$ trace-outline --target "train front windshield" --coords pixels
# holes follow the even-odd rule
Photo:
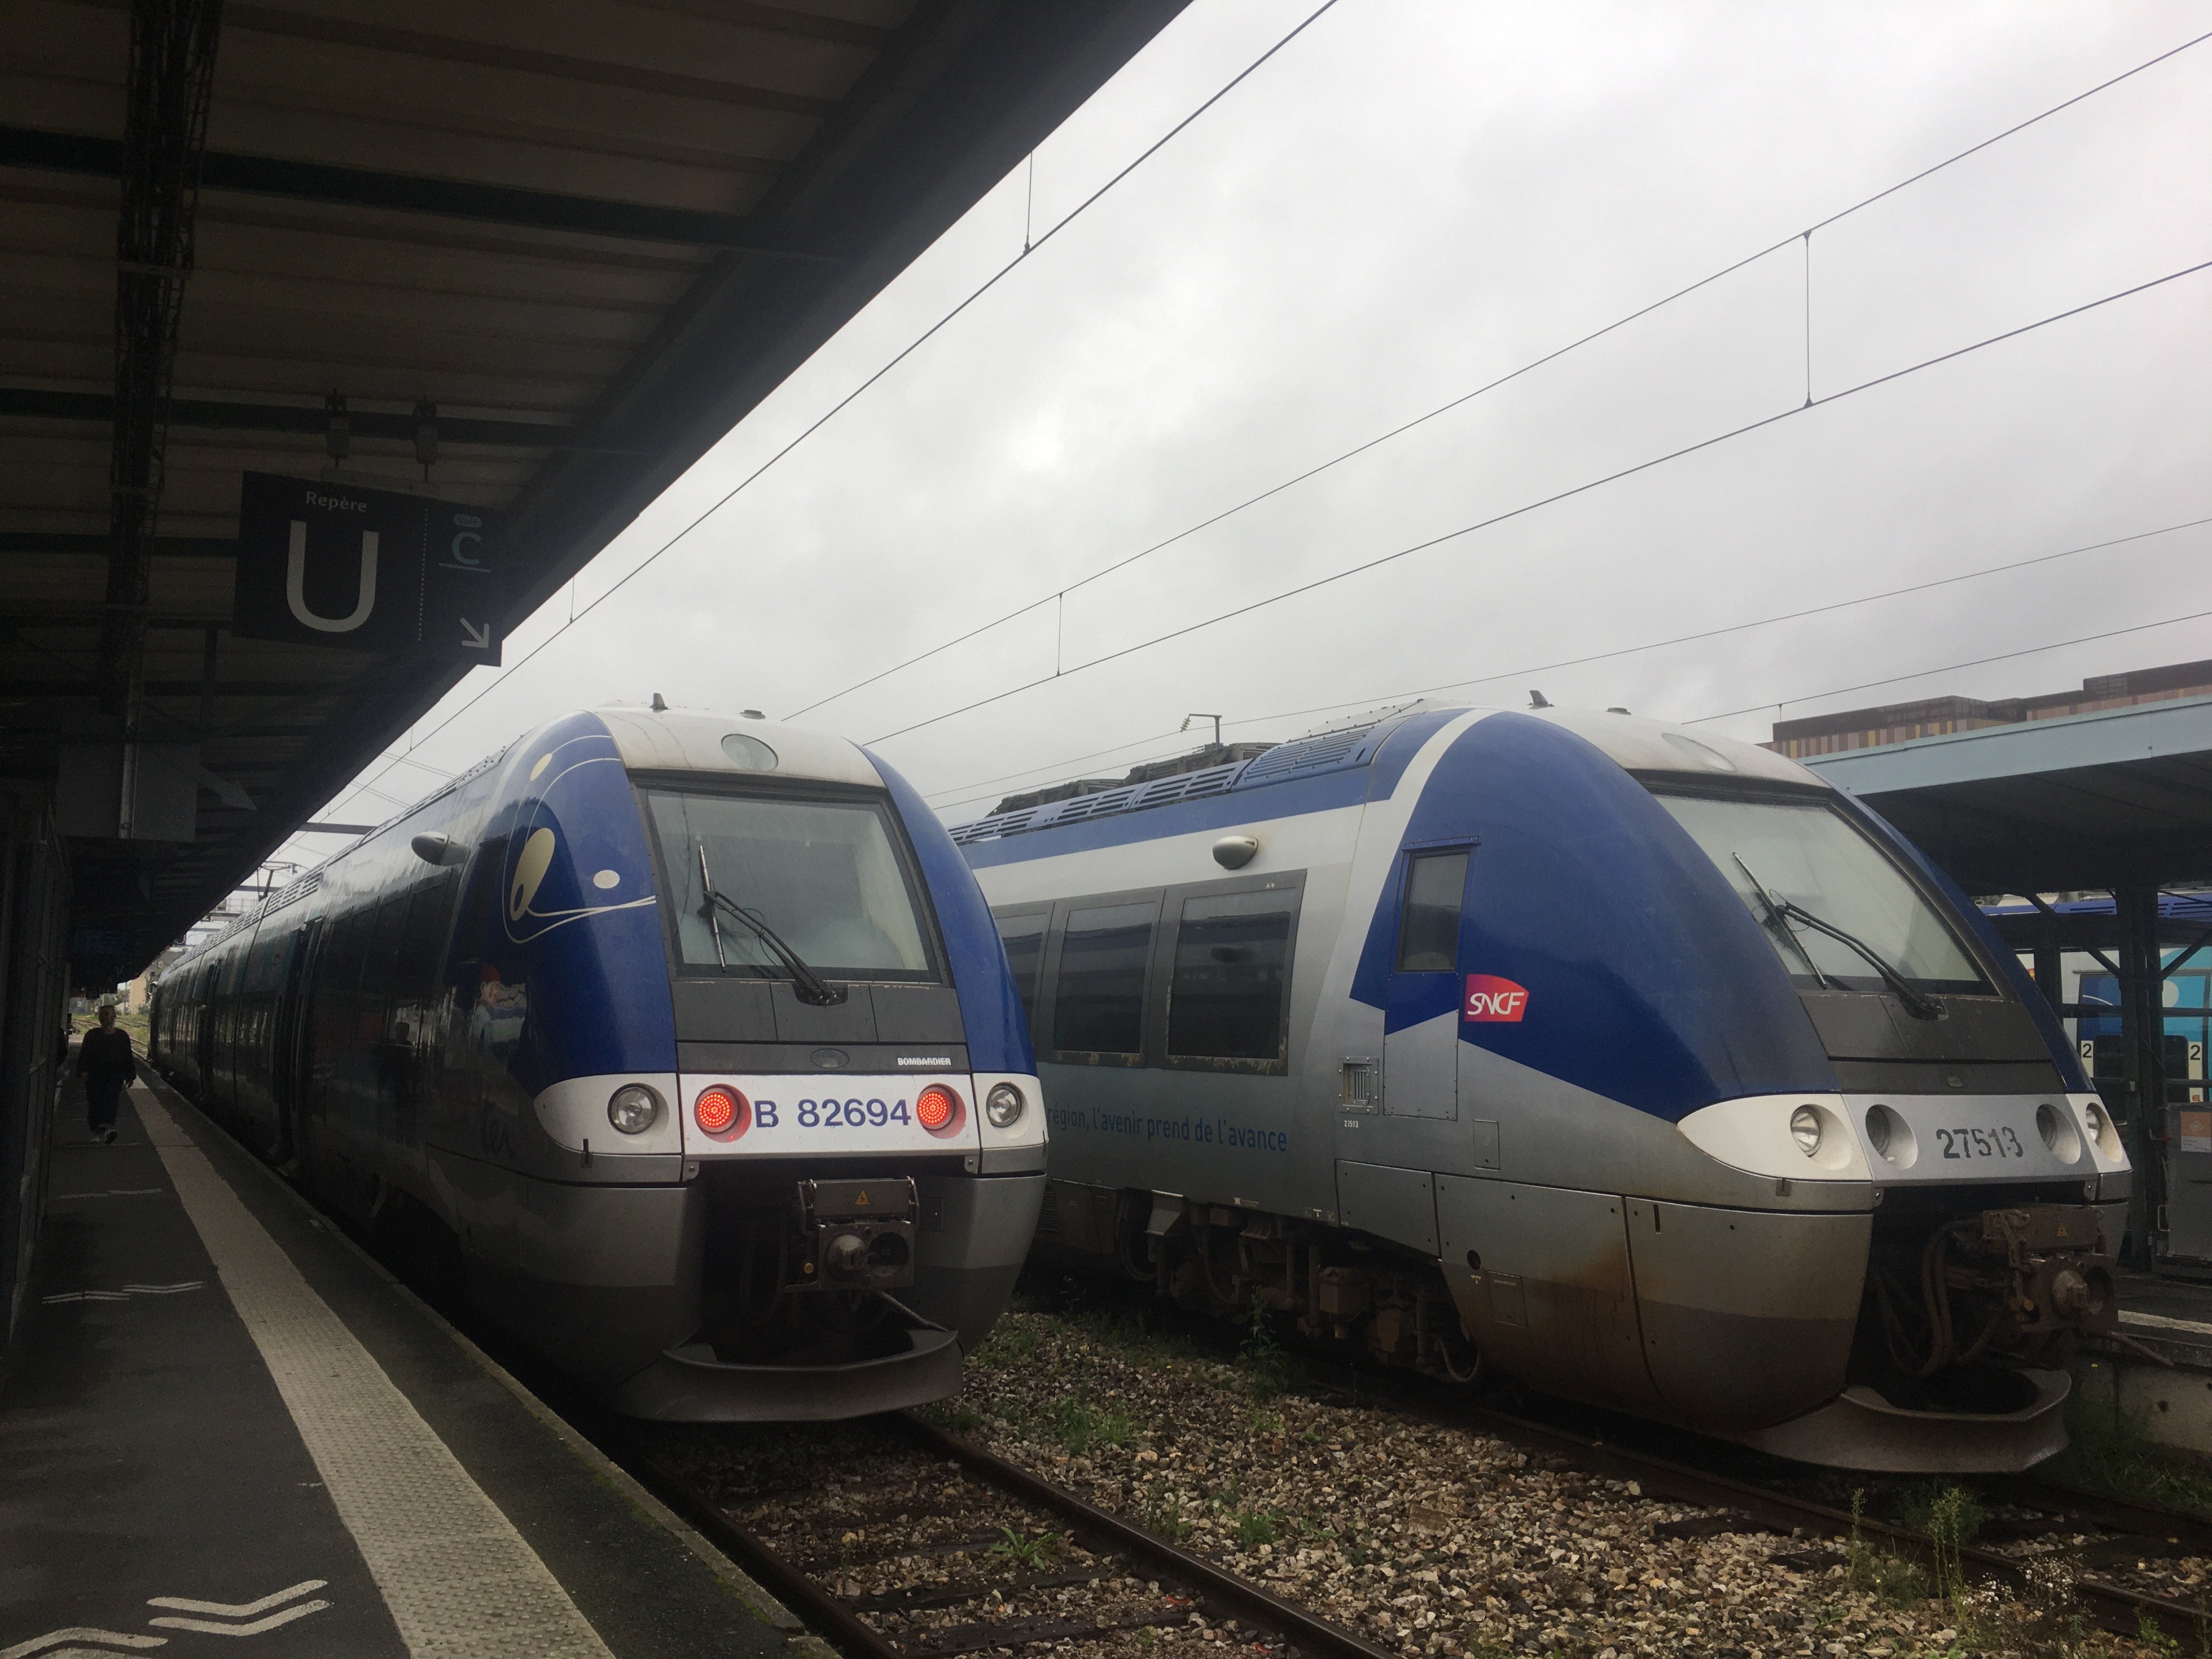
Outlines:
[[[722,898],[763,923],[809,966],[825,977],[846,980],[930,980],[935,977],[919,905],[881,807],[867,801],[819,801],[656,790],[645,792],[648,815],[660,848],[665,875],[664,904],[671,916],[681,971],[788,976],[768,940],[743,921],[708,903],[708,882]]]
[[[1717,867],[1762,928],[1799,988],[1881,992],[1886,982],[1865,953],[1815,926],[1815,919],[1858,940],[1919,994],[1990,994],[1989,985],[1949,923],[1897,865],[1857,827],[1822,802],[1658,793],[1657,799]]]

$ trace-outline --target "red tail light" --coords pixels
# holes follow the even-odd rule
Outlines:
[[[921,1091],[915,1101],[915,1117],[920,1125],[933,1134],[944,1134],[958,1127],[962,1108],[961,1097],[951,1089],[943,1084],[931,1084]]]
[[[750,1105],[743,1093],[728,1085],[715,1084],[700,1091],[694,1103],[694,1118],[702,1131],[716,1139],[732,1139],[743,1133],[750,1123]]]

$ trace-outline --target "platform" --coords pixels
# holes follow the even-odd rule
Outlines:
[[[58,1111],[45,1245],[29,1339],[0,1406],[0,1659],[77,1659],[131,1652],[193,1652],[489,1659],[780,1659],[824,1651],[796,1620],[174,1093],[143,1080],[132,1085],[112,1146],[90,1141],[73,1077]],[[260,1638],[235,1650],[219,1638]]]

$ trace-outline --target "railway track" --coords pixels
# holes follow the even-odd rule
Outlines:
[[[1042,1644],[1079,1647],[1133,1631],[1226,1640],[1312,1659],[1396,1659],[1394,1655],[981,1448],[908,1415],[897,1419],[857,1475],[824,1468],[817,1482],[717,1491],[661,1451],[624,1459],[672,1506],[760,1578],[849,1659],[937,1659]],[[1708,1513],[1662,1524],[1674,1536],[1765,1531],[1781,1534],[1775,1559],[1805,1571],[1844,1564],[1852,1541],[1936,1567],[1938,1551],[1923,1533],[1759,1484],[1483,1406],[1436,1401],[1364,1380],[1367,1406],[1484,1433]],[[2044,1600],[2069,1595],[2087,1620],[2133,1638],[2148,1625],[2177,1640],[2201,1644],[2212,1628],[2212,1608],[2119,1584],[2090,1569],[2095,1560],[2212,1554],[2212,1522],[2177,1510],[2081,1493],[2024,1477],[1976,1482],[1980,1493],[2011,1513],[1988,1526],[1991,1538],[2030,1546],[2043,1536],[2095,1534],[2087,1555],[2022,1555],[1972,1543],[1952,1553],[1956,1571]]]
[[[2170,1638],[2212,1647],[2212,1606],[2136,1589],[2100,1575],[2094,1565],[2180,1556],[2212,1556],[2212,1522],[2184,1511],[2093,1494],[2020,1475],[1967,1482],[2007,1509],[2031,1511],[2033,1518],[2002,1520],[1985,1530],[2014,1541],[2092,1532],[2104,1534],[2084,1553],[2017,1556],[1977,1543],[1951,1547],[1958,1571],[2021,1593],[2051,1595],[2056,1577],[2095,1623],[2132,1637],[2148,1622]],[[1649,1493],[1717,1513],[1673,1524],[1678,1535],[1755,1528],[1849,1542],[1855,1540],[1929,1566],[1942,1567],[1938,1547],[1924,1531],[1836,1509],[1811,1498],[1471,1402],[1443,1403],[1413,1390],[1363,1377],[1362,1389],[1369,1399],[1430,1422],[1472,1429],[1567,1459],[1608,1478],[1635,1480]],[[1782,1557],[1809,1568],[1844,1563],[1846,1553],[1798,1550]]]
[[[632,1441],[621,1460],[660,1498],[760,1580],[849,1659],[940,1659],[1039,1643],[1085,1644],[1128,1632],[1230,1640],[1307,1659],[1397,1659],[1396,1656],[969,1442],[908,1413],[887,1421],[884,1451],[859,1475],[759,1488],[720,1491],[666,1453]]]

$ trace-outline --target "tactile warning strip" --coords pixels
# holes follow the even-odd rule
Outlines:
[[[542,1561],[142,1083],[131,1088],[132,1101],[247,1331],[259,1349],[343,1522],[355,1539],[411,1654],[429,1659],[612,1659],[606,1647]]]

